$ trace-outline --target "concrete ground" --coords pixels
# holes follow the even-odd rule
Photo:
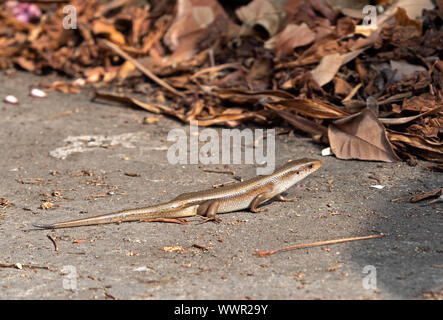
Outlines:
[[[320,157],[321,147],[300,136],[277,136],[276,141],[277,166],[300,157],[322,158],[323,167],[288,192],[289,196],[297,195],[300,199],[293,203],[270,202],[266,213],[237,212],[221,215],[222,222],[199,224],[199,218],[191,218],[189,225],[137,222],[54,230],[29,230],[32,223],[49,223],[167,201],[184,192],[200,190],[233,179],[230,175],[203,171],[204,165],[170,165],[167,160],[167,133],[174,128],[186,128],[182,123],[163,117],[155,124],[143,124],[143,118],[150,113],[121,106],[91,102],[89,90],[70,95],[50,91],[47,99],[29,97],[28,89],[50,79],[17,72],[11,76],[0,75],[0,98],[12,93],[19,98],[21,104],[13,105],[0,102],[0,170],[0,246],[0,299],[400,299],[443,298],[443,225],[441,204],[429,204],[425,201],[413,204],[405,201],[413,194],[442,186],[442,175],[428,170],[426,161],[412,168],[405,163],[383,163],[339,160],[334,157]],[[252,255],[255,250],[272,250],[296,244],[376,234],[386,234],[381,238],[283,252],[264,258]],[[242,179],[255,176],[255,167],[251,165],[228,165]],[[22,269],[6,266],[20,263]],[[384,189],[372,188],[376,184],[383,185]],[[48,235],[56,240],[57,250]]]

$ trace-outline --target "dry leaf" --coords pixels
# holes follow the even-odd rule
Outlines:
[[[443,110],[443,104],[442,106],[434,108],[435,109],[430,110],[414,116],[405,117],[397,118],[380,118],[378,119],[381,123],[389,125],[396,125],[405,124],[415,120],[426,116],[435,114]]]
[[[308,99],[291,99],[287,100],[283,100],[275,102],[268,103],[273,106],[297,112],[310,117],[318,119],[333,119],[342,118],[350,115],[342,109],[339,108],[320,101],[316,101]]]
[[[55,81],[49,85],[49,87],[51,90],[60,91],[67,94],[72,93],[79,93],[80,91],[80,89],[74,84],[67,83],[63,81]]]
[[[405,9],[407,14],[408,15],[410,19],[414,19],[418,18],[422,16],[422,12],[425,8],[427,10],[431,10],[435,7],[431,0],[400,0],[395,3],[394,2],[394,7],[398,8],[399,7]]]
[[[95,20],[92,27],[93,29],[94,34],[106,34],[111,42],[115,43],[119,45],[123,45],[126,43],[124,35],[115,29],[115,26],[109,24],[105,22],[99,20]]]
[[[431,142],[420,136],[406,133],[397,132],[389,130],[388,133],[389,140],[398,148],[402,151],[408,154],[413,154],[417,156],[426,160],[441,163],[443,163],[443,143],[439,142]]]
[[[334,80],[334,91],[336,96],[343,97],[348,97],[351,95],[350,94],[353,90],[352,86],[345,80],[339,77],[335,77]],[[350,99],[349,97],[348,100]]]
[[[265,48],[270,49],[274,49],[276,53],[277,57],[282,57],[291,53],[292,53],[295,48],[307,45],[313,42],[316,38],[316,34],[308,27],[306,23],[302,23],[301,25],[297,25],[292,23],[286,26],[284,30],[276,35],[270,39],[265,43]]]
[[[227,20],[227,16],[224,10],[216,0],[178,0],[176,6],[176,15],[172,24],[164,36],[163,41],[174,53],[170,58],[170,63],[178,63],[191,58],[197,53],[196,48],[197,42],[204,33],[205,29],[219,16],[223,17]]]
[[[174,116],[178,118],[183,121],[185,120],[185,116],[181,113],[178,112],[167,106],[159,104],[153,103],[149,103],[140,101],[134,98],[127,97],[127,96],[110,93],[97,91],[95,94],[95,99],[103,99],[109,101],[116,102],[127,105],[140,107],[150,112],[158,114],[162,113]]]
[[[35,71],[36,67],[34,62],[29,60],[22,56],[21,56],[14,59],[12,60],[16,63],[22,68],[27,71]]]
[[[241,21],[247,26],[260,26],[266,30],[269,37],[274,36],[279,30],[282,18],[281,13],[270,1],[266,0],[253,0],[247,5],[240,8],[236,10],[236,14]]]
[[[354,59],[361,53],[366,49],[360,49],[354,51],[343,54],[335,53],[327,55],[322,58],[320,63],[315,69],[311,71],[312,77],[319,85],[319,86],[323,86],[331,81],[335,76],[342,65],[346,64]]]
[[[378,120],[373,112],[367,108],[362,111],[349,117],[337,120],[330,124],[328,130],[328,135],[332,151],[339,159],[354,159],[393,162],[399,160],[387,138],[385,130],[383,126]]]
[[[237,89],[214,89],[213,93],[222,99],[241,104],[252,104],[256,103],[260,101],[266,102],[271,101],[277,101],[285,99],[292,99],[295,97],[286,91],[278,90],[250,91],[243,90]]]
[[[327,137],[327,128],[311,120],[298,116],[287,111],[281,110],[276,109],[275,107],[269,106],[277,115],[287,121],[297,129],[309,134],[313,136]]]

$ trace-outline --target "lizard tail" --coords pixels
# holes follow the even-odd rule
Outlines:
[[[198,205],[171,209],[170,205],[159,205],[145,208],[126,210],[109,214],[104,214],[87,218],[73,220],[69,221],[50,224],[33,224],[34,227],[42,229],[51,229],[66,228],[84,226],[132,221],[138,221],[151,218],[178,218],[194,216],[197,214]]]

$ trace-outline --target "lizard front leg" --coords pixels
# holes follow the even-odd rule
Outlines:
[[[298,201],[298,198],[297,197],[291,198],[286,198],[281,195],[282,194],[279,194],[275,196],[276,199],[283,202],[293,202]]]
[[[249,207],[250,211],[254,213],[265,212],[269,209],[266,208],[262,209],[257,209],[257,205],[258,206],[262,203],[272,198],[274,196],[269,192],[265,192],[256,196],[252,201]]]

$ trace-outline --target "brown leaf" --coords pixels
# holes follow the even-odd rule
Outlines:
[[[352,86],[345,80],[339,77],[335,77],[334,80],[334,91],[336,96],[344,97],[348,97],[353,90]]]
[[[373,112],[369,109],[365,109],[359,113],[350,116],[346,118],[337,120],[330,124],[328,130],[328,135],[332,151],[339,159],[354,159],[391,162],[399,160],[387,138],[384,126],[378,120]]]
[[[433,162],[443,163],[443,143],[439,142],[431,142],[420,136],[406,133],[397,132],[389,130],[388,133],[389,140],[397,147],[404,152],[408,154],[412,154],[429,161],[435,161]]]
[[[268,104],[278,107],[289,110],[294,111],[313,118],[320,119],[331,119],[344,118],[350,115],[342,109],[319,101],[315,101],[308,99],[291,99],[289,100],[283,100],[275,102],[271,102]]]
[[[198,123],[198,125],[204,127],[216,124],[223,124],[223,123],[230,127],[232,127],[236,126],[242,122],[247,120],[252,119],[259,117],[259,114],[256,112],[243,112],[245,113],[237,114],[227,114],[217,115],[212,117],[206,118],[201,118],[197,119]]]
[[[199,39],[204,33],[205,29],[215,20],[217,16],[228,18],[224,10],[216,0],[177,0],[176,11],[177,13],[170,27],[166,33],[163,39],[165,43],[173,52],[173,54],[170,58],[172,63],[178,63],[190,59],[197,53],[196,46]]]
[[[422,16],[422,12],[424,9],[431,10],[435,7],[431,0],[400,0],[393,4],[394,7],[400,7],[406,10],[406,12],[409,18],[414,19],[415,19]]]
[[[266,0],[253,0],[247,6],[243,6],[236,10],[236,14],[240,20],[244,23],[245,26],[260,26],[265,29],[270,37],[274,36],[279,30],[282,20],[280,12],[270,1]]]
[[[414,116],[405,117],[397,118],[379,118],[379,121],[384,124],[391,125],[396,125],[405,124],[413,121],[419,118],[421,118],[430,115],[436,114],[441,111],[443,110],[443,104],[442,106],[434,108],[435,109],[430,110]]]
[[[429,111],[439,106],[438,105],[438,104],[435,100],[435,96],[432,95],[428,93],[425,93],[418,96],[413,96],[409,99],[404,99],[401,108],[401,110],[405,111],[422,112]]]
[[[167,106],[155,103],[142,102],[142,101],[122,95],[104,92],[96,91],[94,99],[101,99],[128,105],[131,106],[136,106],[144,109],[150,112],[158,114],[166,114],[174,116],[183,121],[185,121],[185,115],[178,111],[171,108]]]
[[[319,64],[316,68],[311,71],[312,77],[320,86],[323,86],[331,81],[335,76],[342,65],[346,64],[357,57],[361,53],[366,49],[360,49],[358,50],[352,51],[344,54],[336,53],[324,56]]]
[[[396,12],[395,14],[395,18],[397,22],[400,26],[412,26],[416,27],[417,31],[416,30],[416,35],[419,36],[422,34],[422,24],[420,20],[418,19],[410,19],[405,9],[399,7]],[[421,14],[422,13],[418,14],[421,15]]]
[[[109,24],[105,22],[99,20],[95,20],[92,27],[93,29],[94,34],[105,34],[108,36],[109,40],[116,44],[123,45],[126,43],[124,35],[115,29],[115,26]]]
[[[270,39],[265,43],[265,48],[270,49],[274,49],[276,53],[277,57],[282,57],[291,53],[292,53],[295,48],[307,45],[313,42],[316,36],[314,32],[308,27],[306,23],[298,25],[292,23],[287,25],[285,29]]]
[[[49,85],[49,88],[52,90],[58,91],[69,94],[70,93],[79,93],[80,91],[80,89],[75,85],[71,83],[67,83],[63,81],[55,81]]]
[[[29,60],[22,56],[14,59],[12,60],[25,70],[28,71],[35,71],[36,68],[34,62]]]
[[[241,104],[251,104],[259,102],[260,100],[275,101],[286,99],[292,99],[295,97],[289,93],[285,91],[277,90],[249,91],[238,89],[217,89],[212,92],[222,99]]]
[[[327,128],[313,121],[296,115],[290,112],[282,110],[279,110],[271,105],[267,106],[272,109],[277,115],[287,121],[296,128],[313,136],[327,136]]]

